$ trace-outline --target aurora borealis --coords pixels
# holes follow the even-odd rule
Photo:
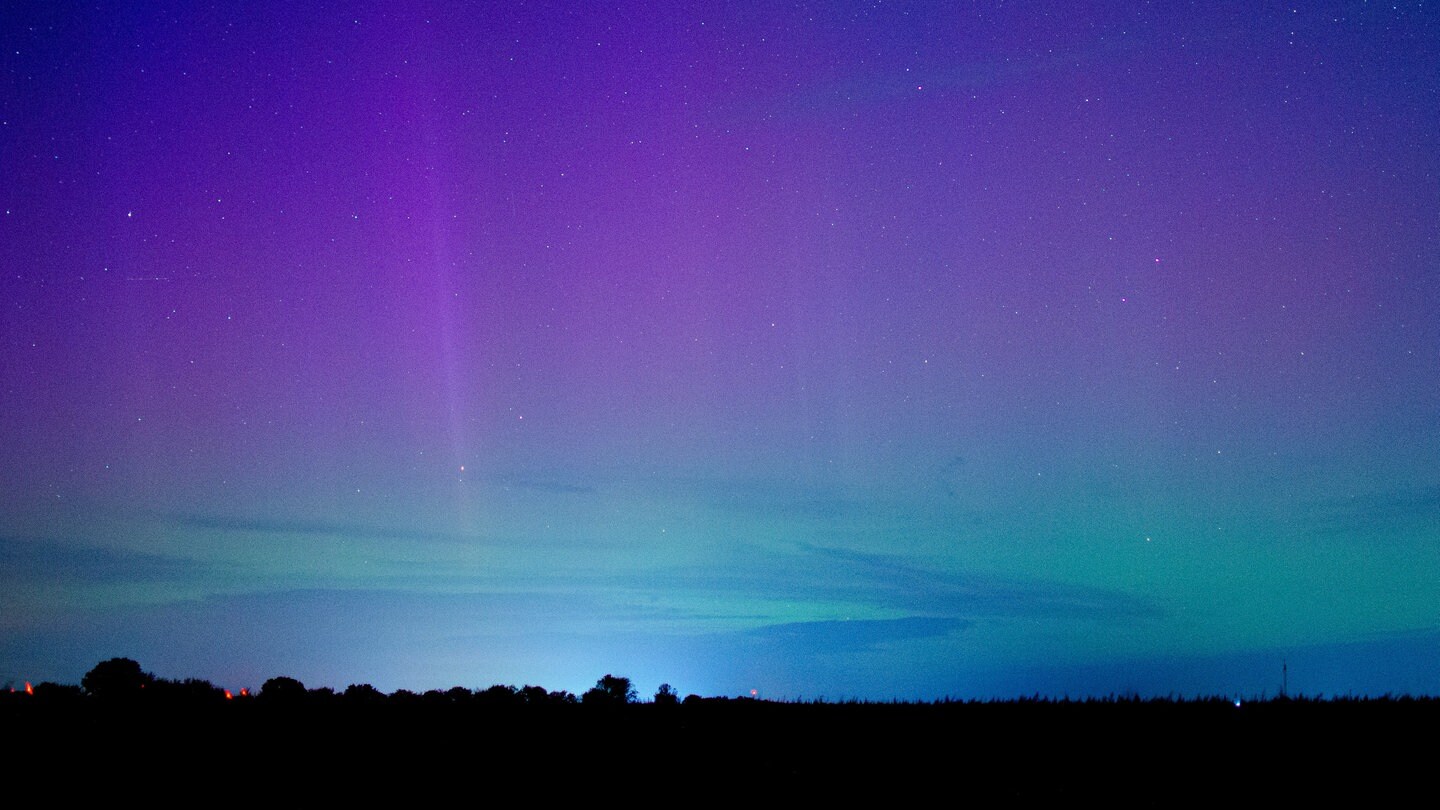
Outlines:
[[[1286,661],[1292,692],[1440,692],[1440,12],[1427,3],[621,3],[97,4],[20,2],[0,12],[0,681],[77,680],[100,659],[128,655],[158,674],[253,686],[278,673],[317,685],[420,689],[512,683],[581,690],[607,671],[700,694],[906,698],[1108,694],[1276,693]]]

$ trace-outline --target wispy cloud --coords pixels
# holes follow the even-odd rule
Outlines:
[[[199,564],[191,560],[122,550],[70,545],[47,540],[10,537],[0,537],[0,581],[36,583],[84,584],[175,580],[196,575]]]
[[[875,649],[892,642],[949,635],[971,626],[973,622],[961,619],[917,616],[894,619],[870,620],[838,620],[773,624],[751,630],[746,635],[763,643],[779,645],[792,654],[812,654]]]
[[[211,514],[161,514],[160,520],[174,525],[226,532],[236,532],[265,534],[330,536],[423,542],[475,542],[478,538],[458,533],[388,527],[333,521],[290,518],[264,518]]]
[[[1319,536],[1334,537],[1373,538],[1382,535],[1398,540],[1409,538],[1433,538],[1440,526],[1440,485],[1420,488],[1402,489],[1326,501],[1318,507],[1314,533]]]
[[[1011,578],[938,570],[902,557],[799,544],[792,552],[756,549],[725,564],[704,569],[666,569],[619,576],[617,584],[642,589],[709,594],[720,600],[727,594],[811,602],[844,602],[879,609],[953,618],[1006,617],[1050,617],[1121,620],[1160,616],[1160,608],[1148,601],[1119,592],[1036,579]]]

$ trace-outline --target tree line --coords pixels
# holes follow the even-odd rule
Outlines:
[[[242,688],[237,694],[200,678],[164,679],[144,670],[137,661],[127,658],[112,658],[96,665],[84,675],[79,685],[44,682],[18,690],[11,688],[9,694],[22,694],[45,703],[76,703],[84,701],[114,705],[139,704],[221,704],[235,700],[275,706],[330,705],[375,706],[389,704],[403,705],[466,706],[498,708],[586,706],[618,706],[640,703],[638,692],[629,678],[607,674],[598,679],[595,686],[579,695],[563,690],[551,691],[536,685],[517,686],[500,684],[474,690],[461,686],[418,693],[403,688],[388,694],[369,684],[352,684],[339,691],[326,687],[308,688],[298,679],[281,675],[266,680],[256,694]],[[675,688],[662,683],[651,701],[657,705],[676,705],[682,702]],[[699,696],[691,695],[685,700],[700,700]]]

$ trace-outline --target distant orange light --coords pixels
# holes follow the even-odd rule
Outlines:
[[[224,695],[225,699],[229,700],[233,700],[233,695],[229,689],[224,690]]]
[[[34,695],[34,690],[32,685],[28,680],[25,684],[25,691],[27,695]]]
[[[243,697],[248,697],[249,695],[248,688],[242,688],[240,691],[240,695]]]

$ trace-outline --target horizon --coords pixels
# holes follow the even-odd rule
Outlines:
[[[628,691],[627,704],[665,703],[672,706],[696,697],[702,700],[751,700],[776,703],[813,705],[818,704],[919,705],[969,703],[1107,703],[1120,702],[1233,703],[1237,708],[1247,703],[1437,700],[1440,696],[1388,692],[1376,695],[1299,693],[1288,690],[1288,672],[1282,672],[1282,683],[1274,695],[1267,692],[1246,695],[1213,693],[1176,694],[1144,694],[1129,689],[1102,694],[1056,695],[1036,693],[1003,697],[972,697],[943,696],[929,699],[873,698],[814,696],[763,696],[755,689],[744,695],[688,694],[662,682],[651,695],[637,689],[630,678],[607,673],[587,689],[552,689],[537,683],[499,683],[471,686],[456,684],[449,687],[379,689],[372,684],[351,682],[342,688],[331,684],[312,685],[286,675],[271,675],[259,687],[215,683],[207,679],[190,676],[165,677],[145,670],[142,663],[122,657],[99,662],[77,683],[25,680],[22,688],[10,683],[0,684],[0,692],[41,697],[45,686],[74,690],[73,695],[123,700],[122,692],[151,685],[197,687],[181,692],[160,693],[159,698],[178,703],[265,697],[273,684],[283,698],[294,699],[294,688],[316,697],[349,697],[353,689],[385,697],[444,695],[453,699],[457,689],[477,698],[498,689],[533,701],[529,693],[538,689],[541,702],[588,703],[592,693],[601,693],[598,702],[613,705],[622,691]],[[101,677],[104,694],[85,685],[93,677]],[[134,673],[134,681],[117,680],[118,672]],[[57,698],[72,696],[67,694],[50,693]],[[107,675],[98,675],[109,667]]]
[[[174,5],[13,3],[0,16],[0,278],[0,680],[73,683],[99,660],[129,656],[157,674],[252,687],[281,674],[312,686],[369,683],[385,691],[529,683],[579,693],[601,672],[624,672],[646,696],[664,681],[684,694],[925,700],[1068,695],[1274,695],[1287,665],[1290,694],[1440,695],[1440,10],[1418,3],[1134,8],[1131,3],[938,6],[832,2],[805,6],[618,3],[604,11],[561,3],[467,9],[380,0],[349,13],[265,1],[244,12]]]

